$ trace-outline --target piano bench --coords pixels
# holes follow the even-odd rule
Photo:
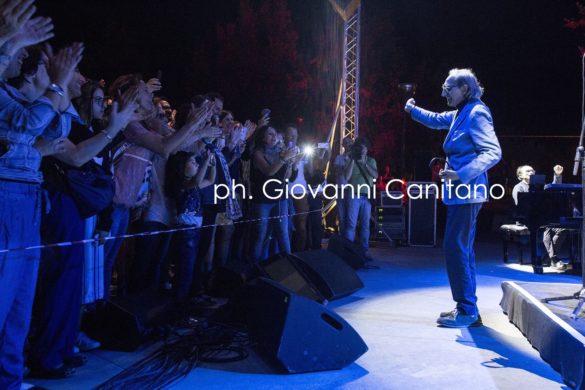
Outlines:
[[[502,237],[503,249],[503,259],[506,264],[508,261],[508,245],[512,243],[516,244],[519,252],[519,263],[523,265],[523,247],[529,247],[530,239],[530,231],[526,226],[517,224],[506,224],[500,226],[500,232]]]

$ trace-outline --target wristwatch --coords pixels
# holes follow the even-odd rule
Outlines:
[[[47,88],[48,90],[53,92],[59,95],[60,96],[64,96],[64,92],[63,88],[58,85],[59,84],[51,83]]]

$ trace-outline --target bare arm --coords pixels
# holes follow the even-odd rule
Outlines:
[[[164,157],[168,157],[171,153],[179,148],[186,141],[188,137],[194,134],[207,120],[211,112],[210,105],[205,105],[197,109],[192,108],[186,123],[182,128],[170,136],[164,137],[161,135],[153,132],[149,132],[136,139],[136,144],[146,148]]]
[[[201,167],[196,177],[196,182],[199,188],[205,188],[209,186],[214,184],[216,179],[216,170],[215,157],[210,151]]]
[[[76,145],[67,139],[65,142],[65,152],[55,155],[56,158],[70,165],[79,167],[86,163],[90,160],[106,147],[122,129],[126,127],[132,117],[134,111],[137,107],[135,101],[138,93],[138,89],[130,89],[125,93],[123,97],[120,97],[121,103],[114,102],[112,106],[112,112],[109,123],[107,128],[94,136]],[[119,105],[123,106],[119,109]]]
[[[264,175],[271,176],[275,175],[282,167],[285,163],[284,159],[279,159],[270,164],[266,161],[261,151],[255,151],[253,156],[254,162],[254,166],[261,171]]]

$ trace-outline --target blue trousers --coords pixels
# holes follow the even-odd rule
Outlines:
[[[288,203],[285,198],[274,203],[253,203],[252,206],[253,219],[258,218],[262,220],[255,222],[256,226],[256,232],[252,252],[251,259],[256,262],[267,258],[263,254],[264,243],[268,236],[268,229],[269,223],[274,223],[274,232],[278,242],[279,252],[291,253],[288,223]],[[282,218],[268,219],[271,216],[283,216]]]
[[[357,226],[359,223],[359,233],[360,243],[363,248],[367,252],[369,248],[370,224],[371,208],[370,200],[364,196],[354,198],[346,199],[347,209],[345,231],[345,236],[349,241],[354,241],[356,233]]]
[[[474,315],[478,314],[476,290],[476,271],[474,245],[477,217],[482,205],[480,202],[475,204],[453,205],[447,205],[447,220],[443,246],[446,260],[446,265],[453,299],[456,303],[457,309],[464,314]]]
[[[104,299],[108,301],[110,294],[110,287],[112,278],[113,268],[120,248],[123,241],[123,239],[107,240],[104,246]],[[110,237],[125,235],[128,228],[130,212],[126,207],[119,205],[114,205],[112,216],[112,223],[110,231]]]
[[[73,349],[79,332],[80,312],[81,308],[84,250],[83,245],[68,246],[43,249],[42,254],[42,261],[39,274],[39,282],[36,297],[36,325],[37,331],[31,343],[31,360],[46,369],[53,369],[63,364],[63,360],[73,356]],[[49,190],[50,212],[42,217],[42,231],[43,241],[49,243],[76,241],[84,239],[84,223],[73,200],[68,194]]]
[[[339,223],[338,232],[340,236],[345,237],[345,231],[347,223],[347,205],[350,199],[342,196],[336,199],[337,204],[337,208],[338,216]]]
[[[195,289],[194,284],[201,284],[201,276],[202,270],[198,261],[198,253],[201,234],[201,228],[194,229],[176,232],[174,235],[175,244],[177,245],[176,270],[175,295],[177,303],[184,303],[188,298],[191,291]]]
[[[0,254],[0,389],[19,390],[21,385],[24,365],[23,358],[23,347],[30,324],[32,308],[39,264],[40,250],[15,251]],[[0,249],[18,248],[39,245],[40,239],[41,190],[39,185],[0,181]]]

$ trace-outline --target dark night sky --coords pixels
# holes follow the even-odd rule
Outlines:
[[[472,67],[486,88],[485,101],[491,107],[499,134],[577,134],[579,129],[581,100],[581,69],[578,51],[578,34],[563,27],[564,18],[574,17],[577,11],[573,0],[465,0],[364,0],[364,22],[373,13],[385,12],[388,16],[388,26],[393,25],[401,56],[390,59],[388,53],[368,54],[369,61],[377,59],[396,66],[404,80],[417,82],[419,86],[416,98],[421,105],[436,109],[446,108],[439,96],[441,83],[451,67]],[[102,76],[110,80],[114,75],[138,70],[146,76],[153,76],[158,68],[163,69],[166,95],[182,99],[187,95],[181,83],[183,75],[189,69],[183,48],[197,45],[214,34],[216,24],[232,21],[238,13],[237,0],[224,0],[211,2],[193,1],[110,1],[37,0],[40,11],[55,18],[57,42],[84,40],[87,50],[82,70],[91,77]],[[321,8],[315,2],[327,0],[290,0],[289,4],[300,33],[312,30],[302,23],[318,21]],[[425,76],[419,80],[422,68]]]

